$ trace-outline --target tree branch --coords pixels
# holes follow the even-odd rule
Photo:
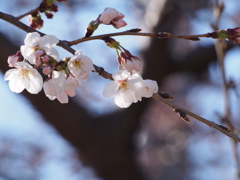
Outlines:
[[[75,53],[75,50],[70,47],[70,46],[76,44],[74,43],[78,43],[91,40],[100,39],[109,36],[131,35],[146,36],[151,37],[164,38],[168,38],[172,37],[175,38],[179,38],[186,39],[184,38],[203,37],[210,37],[209,34],[198,35],[186,36],[171,36],[170,33],[158,33],[158,34],[154,33],[141,33],[131,32],[135,30],[128,30],[130,31],[126,31],[117,33],[112,33],[104,35],[95,36],[82,38],[75,41],[67,42],[69,41],[60,41],[57,45],[68,51],[73,54]],[[152,95],[154,96],[152,97],[160,101],[173,109],[178,109],[184,112],[190,116],[211,127],[239,142],[240,142],[239,138],[233,134],[225,130],[215,123],[211,121],[205,119],[197,115],[178,106],[173,104],[156,94]],[[18,21],[16,17],[0,12],[0,18],[14,25],[27,32],[37,32],[41,34],[42,36],[45,35],[45,34],[35,30]],[[113,80],[112,79],[112,75],[104,70],[104,68],[94,65],[96,72],[101,76],[107,79]]]
[[[178,106],[173,103],[170,102],[159,95],[154,93],[153,98],[163,103],[168,106],[174,110],[178,109],[183,112],[199,121],[220,132],[228,136],[238,142],[240,142],[240,138],[229,132],[223,129],[221,125],[219,125],[212,121],[210,121],[187,110]]]

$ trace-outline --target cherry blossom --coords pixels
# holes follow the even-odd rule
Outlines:
[[[58,51],[54,48],[59,41],[55,36],[51,35],[45,35],[41,37],[39,33],[35,32],[31,33],[28,33],[24,41],[25,45],[22,45],[20,49],[23,56],[26,59],[32,64],[35,64],[36,60],[39,56],[39,55],[44,53],[41,51],[43,51],[48,55],[52,57],[56,60],[58,60],[59,54],[58,56]]]
[[[79,83],[77,79],[73,77],[66,77],[66,75],[64,71],[53,71],[52,74],[52,78],[51,78],[44,82],[43,88],[46,96],[51,100],[53,100],[57,98],[61,103],[68,103],[68,96],[72,97],[76,95],[76,89],[79,85]]]
[[[11,91],[18,93],[22,92],[25,89],[32,94],[36,94],[40,92],[42,88],[43,82],[42,76],[38,73],[39,72],[26,62],[19,62],[15,64],[16,69],[11,69],[6,72],[4,78],[5,81],[9,81],[9,86]]]
[[[116,10],[117,9],[111,8],[106,8],[102,14],[100,14],[97,20],[98,21],[100,22],[98,23],[104,23],[102,24],[110,25],[110,24],[112,25],[116,28],[120,28],[125,26],[128,24],[123,20],[122,19],[124,18],[124,14],[121,13]]]
[[[86,80],[90,72],[94,70],[93,63],[91,59],[87,56],[83,55],[81,51],[76,51],[75,56],[73,58],[72,57],[68,63],[68,67],[72,75],[76,78],[80,80]]]
[[[129,107],[134,101],[135,103],[140,100],[141,100],[141,90],[143,87],[143,81],[142,77],[138,74],[137,73],[132,75],[128,71],[122,70],[124,71],[119,71],[113,74],[112,78],[113,76],[114,81],[109,82],[105,87],[103,91],[103,96],[108,97],[114,97],[115,104],[122,108],[124,108]]]

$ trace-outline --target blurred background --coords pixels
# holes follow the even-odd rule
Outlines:
[[[108,81],[92,72],[87,82],[78,89],[78,95],[71,99],[70,103],[63,105],[56,101],[50,101],[42,92],[36,96],[28,93],[15,94],[9,90],[8,83],[3,81],[4,73],[8,70],[7,57],[15,53],[23,43],[26,33],[14,26],[1,20],[0,25],[0,67],[1,71],[0,94],[0,180],[118,180],[238,180],[239,176],[238,146],[234,146],[232,140],[213,129],[192,119],[190,123],[183,122],[174,111],[153,99],[146,99],[126,109],[120,109],[114,104],[113,99],[107,99],[102,96],[102,90]],[[123,36],[114,38],[134,55],[140,57],[144,64],[143,78],[157,80],[160,91],[169,93],[175,98],[174,103],[217,123],[225,125],[222,119],[224,115],[224,104],[223,87],[213,39],[203,39],[199,42],[173,39],[162,40],[145,37],[137,37]],[[82,37],[89,22],[96,19],[101,12],[107,7],[115,8],[124,14],[127,26],[119,30],[109,26],[101,25],[93,35],[122,31],[134,28],[141,28],[143,32],[168,32],[178,35],[201,34],[213,31],[211,26],[214,22],[213,14],[214,0],[124,0],[120,1],[102,0],[70,0],[58,4],[60,12],[54,13],[53,19],[48,19],[42,14],[44,22],[41,32],[54,35],[59,39],[71,41]],[[228,81],[233,82],[234,86],[229,92],[231,115],[230,120],[238,133],[240,119],[239,88],[240,47],[229,42],[223,42],[226,50],[225,58],[226,76]],[[72,47],[76,50],[82,50],[84,54],[90,57],[96,65],[103,67],[108,73],[114,73],[117,69],[117,64],[115,51],[107,47],[102,41],[96,40],[82,43]],[[219,29],[233,28],[240,25],[240,0],[222,0],[225,6],[219,25]],[[0,11],[17,16],[37,7],[42,0],[1,0]],[[71,54],[59,48],[61,58],[72,56]],[[28,16],[20,21],[28,25]]]

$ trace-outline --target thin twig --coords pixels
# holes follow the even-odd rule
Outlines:
[[[39,7],[38,7],[34,9],[21,15],[16,17],[16,19],[20,20],[21,19],[26,16],[37,12],[39,11]]]
[[[224,113],[222,119],[223,122],[232,129],[233,133],[236,133],[234,126],[231,121],[230,119],[231,117],[230,104],[229,89],[230,87],[226,77],[226,71],[224,61],[225,59],[225,55],[222,41],[215,41],[215,46],[216,52],[218,59],[221,73],[222,83],[223,81],[224,100]],[[224,8],[224,4],[222,3],[220,4],[218,0],[215,0],[214,12],[215,24],[213,25],[213,29],[216,30],[220,28],[218,27],[221,17]],[[238,144],[235,142],[237,141],[232,141],[232,146],[233,154],[235,158],[237,166],[238,172],[238,179],[240,179],[240,159],[238,151]]]
[[[175,38],[189,40],[198,41],[200,37],[211,38],[213,38],[211,34],[211,33],[202,34],[198,35],[171,35],[171,34],[166,32],[152,33],[134,32],[132,30],[128,30],[126,31],[106,34],[93,36],[89,37],[84,37],[76,40],[70,41],[69,40],[69,44],[70,46],[78,44],[86,41],[97,40],[102,40],[103,38],[115,36],[135,36],[144,36],[149,37],[162,39],[171,38]]]
[[[210,121],[187,110],[178,106],[171,102],[165,99],[159,95],[154,93],[152,97],[157,100],[163,103],[168,106],[174,110],[176,109],[180,110],[190,116],[199,121],[220,132],[228,136],[238,142],[240,142],[240,138],[233,134],[225,130],[220,126],[212,121]]]

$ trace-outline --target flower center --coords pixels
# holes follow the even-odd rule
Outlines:
[[[119,90],[121,90],[125,91],[129,89],[127,85],[127,80],[120,80],[118,81],[119,85],[118,91]]]
[[[149,87],[145,87],[147,91],[150,91],[150,88]]]
[[[29,75],[30,71],[26,69],[21,69],[19,76],[20,76],[21,80],[28,80],[29,78],[28,73]]]
[[[81,63],[80,60],[76,60],[73,62],[73,66],[76,68],[80,68],[81,67]]]

